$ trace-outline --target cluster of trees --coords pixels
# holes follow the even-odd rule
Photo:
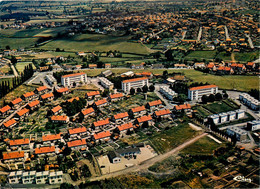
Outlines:
[[[83,98],[79,98],[79,100],[76,100],[76,99],[71,102],[65,102],[64,110],[68,116],[70,116],[74,115],[79,112],[84,108],[86,104],[86,100]]]
[[[148,89],[148,87],[149,86],[145,85],[141,88],[137,88],[136,90],[133,88],[130,89],[130,94],[133,95],[137,92],[140,93],[140,92],[147,93],[149,89],[150,92],[153,92],[155,89],[154,85],[150,85]]]
[[[0,82],[0,98],[1,98],[7,94],[20,85],[27,80],[32,77],[34,72],[33,69],[32,64],[28,64],[30,65],[26,66],[24,70],[19,77],[14,77],[10,83],[9,79],[7,82],[7,80]]]
[[[248,92],[253,98],[254,96],[254,98],[259,100],[260,98],[259,94],[260,96],[259,91],[258,89],[252,89]]]
[[[202,103],[207,104],[205,103],[210,102],[219,101],[223,99],[223,98],[226,99],[228,98],[228,94],[227,93],[223,93],[223,95],[220,93],[216,93],[218,94],[213,95],[215,94],[210,94],[209,96],[205,95],[203,95],[201,99],[202,101]]]
[[[114,51],[110,51],[112,50],[109,51],[106,53],[107,55],[108,56],[112,54],[113,54],[114,57],[122,57],[122,53],[121,52],[116,50]]]

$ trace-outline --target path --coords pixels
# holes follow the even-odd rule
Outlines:
[[[191,128],[196,131],[203,130],[201,127],[197,126],[196,125],[192,123],[188,123]]]
[[[248,40],[250,47],[250,48],[254,49],[254,47],[251,37],[247,34],[244,35],[248,38]]]
[[[230,39],[230,36],[229,35],[227,26],[225,26],[225,31],[226,39]]]
[[[10,66],[13,71],[15,77],[18,77],[19,75],[13,64],[10,64]]]
[[[210,138],[219,144],[223,143],[211,135],[208,135],[209,139]]]
[[[234,53],[232,51],[231,56],[231,58],[232,62],[236,62]]]
[[[164,154],[159,155],[145,161],[138,165],[131,167],[112,173],[108,174],[93,178],[90,179],[90,181],[102,180],[105,179],[118,176],[132,172],[134,172],[142,170],[147,169],[154,164],[154,163],[159,162],[175,154],[181,150],[195,142],[201,138],[209,134],[207,133],[203,133],[189,140],[175,148],[168,152]]]
[[[200,27],[197,39],[198,43],[201,39],[202,33],[202,27]]]

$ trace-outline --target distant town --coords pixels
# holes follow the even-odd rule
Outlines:
[[[122,1],[118,2],[74,1],[42,1],[0,2],[0,169],[0,185],[4,188],[174,188],[259,188],[260,125],[259,80],[259,1],[250,0],[213,2],[203,1],[180,1]]]

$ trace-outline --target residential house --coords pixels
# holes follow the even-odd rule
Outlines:
[[[129,114],[130,116],[135,118],[136,117],[141,115],[142,116],[146,113],[146,109],[145,106],[139,106],[134,108],[133,107],[130,111],[129,109]]]
[[[84,109],[81,111],[81,115],[85,118],[86,118],[91,115],[94,115],[95,113],[94,109],[92,107],[90,108]]]
[[[103,77],[108,77],[112,75],[114,73],[110,70],[106,70],[102,72],[101,72],[100,76]]]
[[[147,115],[149,116],[143,116],[136,119],[137,122],[140,126],[144,124],[143,123],[147,122],[149,126],[150,124],[151,126],[152,120],[152,119],[151,115]]]
[[[72,149],[73,150],[85,148],[87,148],[87,143],[85,139],[80,139],[82,140],[76,140],[67,142],[68,147]]]
[[[94,136],[93,136],[95,141],[104,141],[109,140],[111,135],[110,131],[105,131],[98,133],[94,134]]]
[[[35,183],[38,184],[44,184],[48,183],[48,179],[50,172],[48,171],[44,171],[40,172],[36,172],[35,179]]]
[[[17,117],[21,120],[28,116],[29,114],[29,109],[25,108],[16,113],[16,117]]]
[[[108,103],[106,99],[105,98],[100,100],[99,100],[95,102],[94,103],[94,108],[99,108],[107,105]]]
[[[171,89],[169,85],[165,85],[167,86],[160,86],[159,92],[165,96],[168,100],[173,101],[174,98],[177,97],[178,94],[174,91]]]
[[[236,135],[236,139],[241,142],[245,141],[246,139],[247,141],[247,132],[244,130],[238,127],[229,127],[226,131],[226,132],[229,136],[233,136]]]
[[[3,159],[4,163],[10,163],[18,161],[24,161],[24,151],[14,151],[12,152],[7,152],[3,153]]]
[[[256,65],[254,62],[248,62],[246,65],[247,70],[250,70],[251,71],[255,69]]]
[[[52,142],[61,141],[61,134],[55,134],[53,135],[44,135],[42,136],[42,140],[44,144],[47,144]]]
[[[107,119],[97,121],[93,123],[93,129],[94,129],[107,126],[111,124],[110,123],[109,118],[105,118]]]
[[[59,171],[55,172],[50,172],[49,177],[49,184],[62,184],[63,182],[63,172],[62,171]]]
[[[32,111],[40,107],[40,101],[39,100],[35,100],[33,101],[29,103],[28,102],[27,108],[31,110]]]
[[[10,140],[9,143],[10,148],[13,148],[11,149],[20,147],[25,148],[29,148],[30,142],[31,141],[27,138],[23,139],[20,139]]]
[[[112,94],[108,97],[108,101],[112,102],[120,100],[122,100],[124,96],[123,93],[115,93],[117,94]]]
[[[55,107],[51,109],[52,114],[55,115],[60,114],[58,113],[62,112],[62,108],[59,104],[58,106],[55,106]]]
[[[11,101],[12,110],[13,109],[17,109],[21,106],[22,102],[22,99],[20,98],[16,98],[15,100]]]
[[[255,131],[260,129],[260,120],[253,120],[255,121],[251,121],[247,123],[247,129],[251,131]]]
[[[86,127],[81,127],[77,128],[69,129],[69,133],[70,137],[74,137],[86,135],[87,134],[87,130]]]
[[[22,99],[26,101],[29,101],[35,99],[36,97],[35,93],[32,91],[30,92],[28,92],[22,95]]]
[[[62,88],[61,88],[57,90],[57,94],[58,92],[59,94],[64,95],[69,93],[69,89],[66,87]]]
[[[36,88],[35,93],[37,94],[41,94],[39,95],[47,93],[49,90],[47,86],[43,86]]]
[[[62,123],[68,123],[69,121],[69,117],[64,115],[63,116],[59,115],[54,115],[51,117],[51,121],[54,123],[59,123],[57,122]]]
[[[43,95],[41,95],[41,99],[46,102],[47,101],[52,101],[54,98],[54,96],[52,92],[51,93],[47,93]]]
[[[3,116],[4,116],[10,113],[11,107],[8,105],[5,106],[0,109],[0,115]]]
[[[154,116],[156,118],[169,118],[171,115],[171,111],[168,109],[162,109],[164,110],[155,111]]]
[[[6,127],[4,128],[11,129],[15,126],[17,125],[17,121],[16,120],[12,118],[12,119],[9,120],[3,123],[3,125]]]
[[[111,68],[111,64],[105,64],[105,69],[110,69]]]
[[[9,184],[19,184],[20,183],[23,171],[12,171],[14,172],[10,172],[8,176],[7,176]]]
[[[174,106],[174,109],[176,112],[184,110],[184,111],[188,111],[191,110],[191,105],[189,104],[181,104],[183,105],[178,105]]]
[[[92,69],[96,69],[97,68],[97,64],[89,64],[89,68]]]
[[[94,98],[95,99],[99,98],[100,96],[100,92],[98,91],[93,91],[86,93],[86,98],[89,100]]]
[[[22,184],[31,184],[35,183],[36,171],[30,171],[28,172],[23,172],[22,174],[21,181],[22,179]]]
[[[116,124],[120,123],[121,122],[126,122],[124,121],[128,120],[129,116],[127,112],[123,112],[125,113],[119,113],[113,116],[112,119]]]
[[[79,97],[72,97],[74,98],[70,98],[70,99],[66,101],[72,103],[74,100],[79,101],[80,100]]]
[[[202,69],[206,68],[205,63],[203,62],[199,62],[201,63],[196,63],[194,64],[194,68],[197,69],[199,68]]]
[[[155,100],[157,101],[148,102],[146,106],[147,108],[152,110],[160,108],[162,105],[162,101],[160,100]]]
[[[120,132],[123,133],[127,132],[128,130],[132,131],[134,128],[133,124],[130,122],[128,123],[126,123],[121,125],[117,127]]]
[[[35,154],[37,155],[41,155],[39,156],[44,155],[49,155],[47,156],[55,155],[55,146],[48,146],[50,147],[45,147],[35,148]]]

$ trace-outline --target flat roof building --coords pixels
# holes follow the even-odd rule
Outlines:
[[[200,100],[203,95],[207,95],[214,94],[218,93],[218,86],[214,85],[204,85],[206,86],[201,86],[189,88],[188,91],[188,98],[191,100]]]
[[[86,73],[82,73],[84,72],[80,73],[77,73],[65,75],[61,77],[61,84],[66,87],[72,87],[75,83],[75,85],[79,85],[80,83],[84,84],[82,83],[87,83],[87,77]]]
[[[127,93],[131,91],[129,90],[132,88],[134,89],[141,88],[146,85],[147,86],[149,86],[148,78],[144,77],[140,77],[142,78],[136,78],[122,81],[121,86],[122,84],[122,90]]]

